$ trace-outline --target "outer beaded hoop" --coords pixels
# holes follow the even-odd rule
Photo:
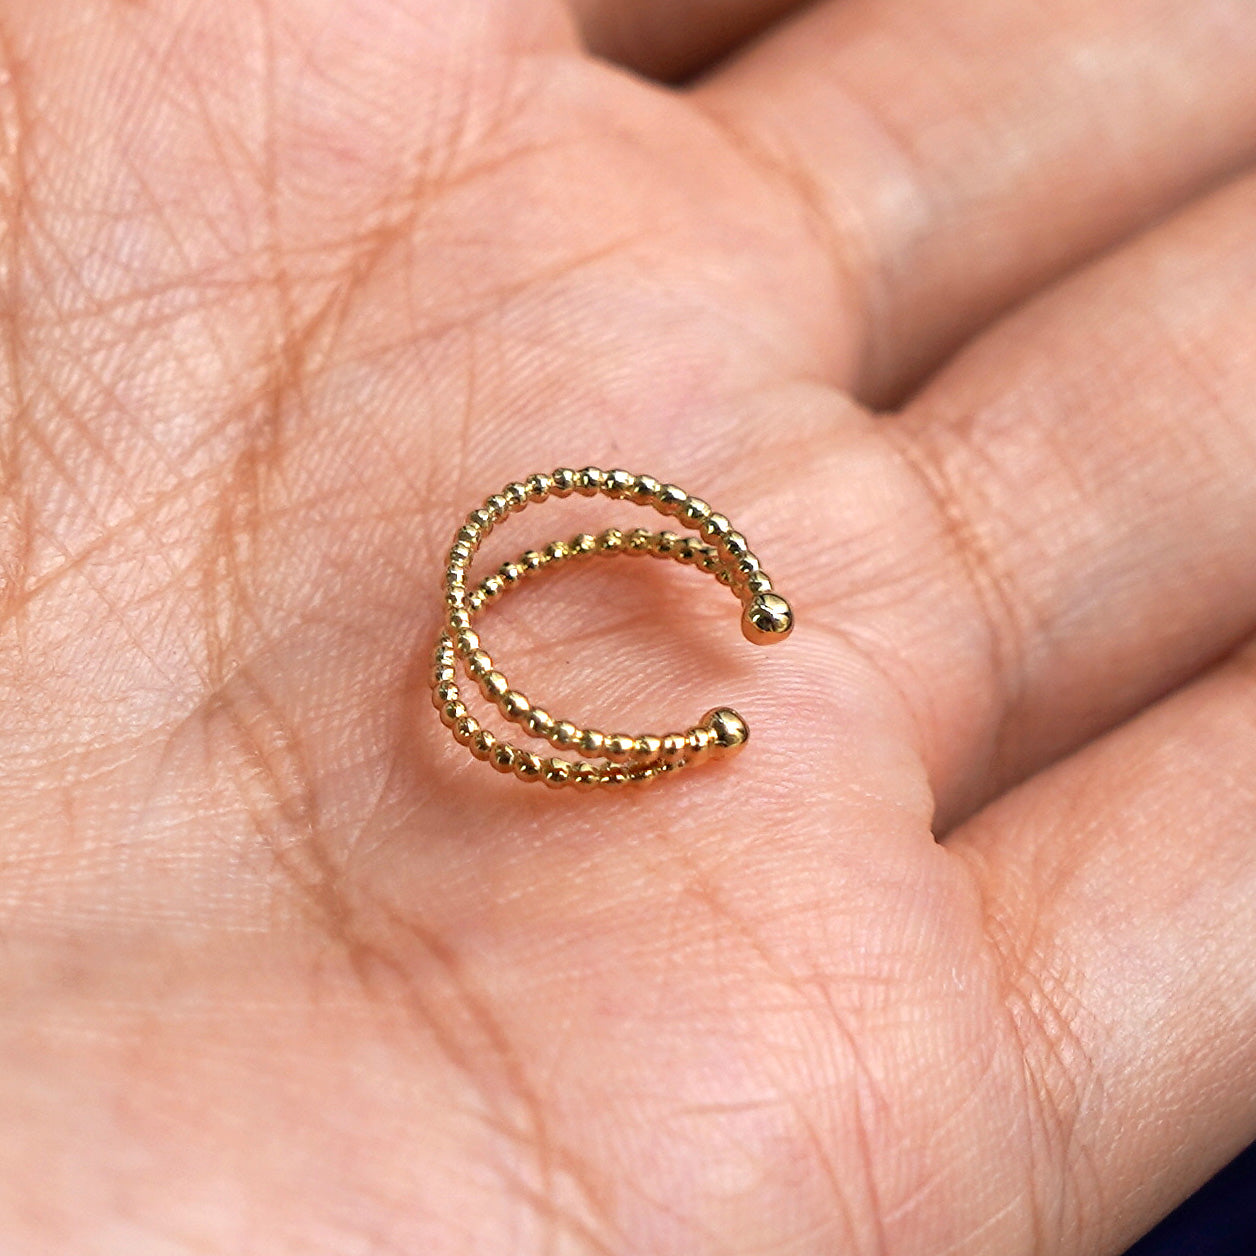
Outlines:
[[[744,719],[732,708],[716,708],[687,730],[660,735],[610,734],[557,719],[511,686],[482,645],[472,623],[480,611],[523,578],[587,556],[625,554],[669,558],[707,570],[736,594],[742,605],[742,632],[755,645],[785,640],[794,626],[790,604],[778,594],[742,535],[734,530],[728,519],[674,485],[620,470],[562,469],[510,483],[467,516],[449,551],[444,579],[445,625],[435,647],[432,672],[433,701],[443,722],[474,757],[524,781],[542,781],[548,786],[593,788],[648,781],[709,759],[728,757],[742,749],[750,734]],[[596,536],[586,533],[522,555],[469,589],[468,570],[482,544],[498,523],[532,503],[573,494],[600,495],[649,507],[695,529],[701,538],[664,531],[610,529]],[[576,760],[534,753],[494,735],[469,713],[458,684],[458,665],[505,718],[535,738],[582,757]]]

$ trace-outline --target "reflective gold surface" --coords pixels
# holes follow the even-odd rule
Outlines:
[[[742,605],[741,631],[755,645],[783,641],[794,628],[790,603],[778,593],[742,534],[704,501],[649,476],[589,467],[534,474],[509,484],[471,512],[456,534],[447,557],[444,578],[445,624],[434,651],[431,679],[434,706],[457,742],[498,771],[526,782],[543,781],[548,788],[595,788],[652,780],[704,761],[731,758],[749,741],[748,723],[731,707],[717,707],[688,729],[661,734],[606,733],[554,717],[508,683],[471,625],[475,616],[521,580],[569,562],[622,554],[668,558],[710,573],[737,596]],[[586,533],[523,554],[470,588],[468,571],[480,547],[498,523],[531,503],[574,493],[623,500],[645,506],[700,532],[700,537],[664,530],[610,528],[597,535]],[[457,682],[458,666],[502,716],[532,738],[582,756],[577,760],[537,754],[497,737],[469,713]]]

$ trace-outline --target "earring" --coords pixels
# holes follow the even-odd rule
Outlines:
[[[707,571],[732,590],[742,603],[742,633],[755,645],[783,641],[794,627],[791,605],[777,592],[744,538],[724,516],[672,484],[618,470],[562,469],[510,483],[471,512],[455,536],[444,577],[445,623],[435,648],[432,672],[433,701],[443,722],[474,757],[524,781],[543,781],[547,786],[592,788],[653,780],[706,760],[730,757],[746,745],[750,729],[736,710],[715,708],[688,730],[660,735],[609,734],[557,719],[511,686],[481,643],[472,623],[480,611],[524,578],[588,556],[626,554],[669,558]],[[585,533],[507,562],[473,588],[468,586],[468,571],[477,551],[498,523],[532,503],[573,495],[601,496],[647,506],[698,531],[699,537],[641,528],[627,532],[612,528],[596,536]],[[458,685],[458,665],[503,716],[531,736],[581,758],[541,756],[494,735],[469,713]]]

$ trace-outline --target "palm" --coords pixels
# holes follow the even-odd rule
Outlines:
[[[988,180],[990,257],[939,227],[910,255],[889,255],[903,212],[853,87],[841,106],[844,143],[754,125],[785,69],[819,52],[780,36],[687,99],[577,56],[543,6],[275,3],[180,19],[136,8],[91,17],[91,41],[32,13],[6,18],[9,213],[3,599],[3,838],[5,1231],[15,1251],[777,1252],[1112,1251],[1252,1133],[1253,995],[1239,959],[1253,920],[1251,683],[1238,665],[1193,678],[1253,630],[1251,412],[1238,314],[1256,259],[1240,228],[1252,197],[1241,183],[995,327],[893,416],[873,416],[1005,307],[1242,164],[1256,112],[1224,78],[1171,108],[1226,122],[1194,167],[1126,174],[1122,218],[1096,167],[1094,204],[1053,214],[1054,189]],[[681,573],[607,564],[513,596],[485,627],[517,678],[562,711],[647,729],[735,700],[755,725],[751,752],[658,789],[582,799],[525,789],[467,760],[433,719],[424,685],[442,552],[461,513],[509,478],[594,461],[672,478],[732,514],[796,604],[801,630],[769,658],[740,647],[731,608]],[[564,534],[579,512],[525,515],[505,544]],[[1244,11],[1217,54],[1240,66],[1256,30]],[[1111,733],[1176,684],[1182,692]]]

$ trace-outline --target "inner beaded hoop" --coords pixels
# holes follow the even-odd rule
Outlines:
[[[472,622],[482,609],[524,578],[587,556],[626,554],[669,558],[707,570],[736,594],[742,606],[741,631],[755,645],[783,641],[794,627],[791,605],[777,592],[745,540],[727,518],[674,485],[620,470],[562,469],[510,483],[467,516],[450,549],[444,578],[445,625],[435,647],[432,672],[433,701],[443,722],[474,757],[524,781],[542,781],[550,787],[598,787],[648,781],[709,759],[728,757],[742,749],[750,734],[744,719],[729,707],[716,708],[687,730],[659,735],[606,733],[557,719],[511,686],[482,645]],[[647,506],[696,530],[701,538],[664,531],[610,529],[598,535],[581,533],[568,542],[557,541],[507,562],[473,588],[468,588],[468,570],[484,541],[500,521],[533,503],[572,495],[601,496]],[[580,756],[578,760],[537,754],[494,735],[469,713],[458,685],[458,665],[505,718],[535,738]]]

